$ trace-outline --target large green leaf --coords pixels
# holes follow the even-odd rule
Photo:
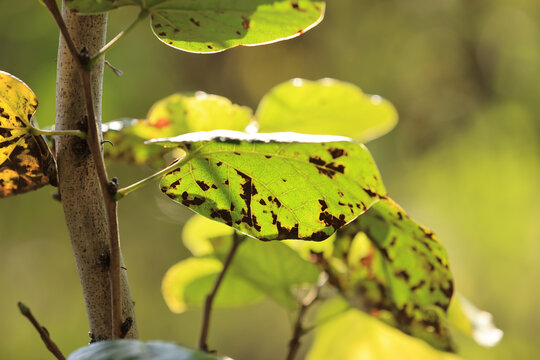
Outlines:
[[[346,135],[363,142],[369,141],[390,131],[397,124],[397,112],[391,103],[379,96],[364,94],[356,85],[331,79],[324,79],[317,81],[311,81],[300,79],[294,79],[275,87],[263,97],[256,113],[261,132],[286,131],[314,134]]]
[[[122,6],[135,5],[145,9],[149,12],[152,19],[152,29],[155,35],[166,44],[185,51],[200,53],[210,53],[222,51],[236,46],[243,45],[251,46],[274,42],[295,37],[315,26],[322,20],[325,6],[324,1],[306,0],[209,0],[202,1],[184,0],[77,0],[71,0],[66,3],[71,9],[84,13],[94,13],[108,11]]]
[[[56,180],[56,169],[54,160],[47,145],[41,136],[32,136],[32,117],[38,105],[37,97],[28,86],[17,78],[7,73],[0,71],[0,197],[5,197],[22,193],[39,188]]]
[[[349,360],[420,360],[459,360],[458,356],[438,351],[430,347],[424,342],[406,335],[388,326],[353,308],[348,308],[346,304],[337,297],[323,304],[317,315],[319,325],[315,329],[314,340],[305,360],[326,360],[330,359]]]
[[[239,246],[229,270],[223,282],[225,286],[230,279],[241,279],[259,291],[288,309],[294,309],[298,304],[296,292],[298,289],[313,286],[316,282],[320,272],[316,266],[301,257],[289,247],[279,242],[260,242],[250,238],[245,238]],[[195,254],[206,255],[215,255],[220,261],[224,260],[231,246],[232,231],[229,227],[196,214],[185,224],[182,236],[185,245]]]
[[[334,255],[328,261],[330,265],[327,269],[339,289],[352,305],[398,328],[406,333],[423,339],[438,349],[451,350],[451,341],[447,327],[446,314],[453,292],[453,283],[445,250],[432,232],[414,221],[392,200],[386,198],[373,205],[371,209],[337,234],[334,244]]]
[[[198,351],[173,343],[158,341],[143,342],[138,340],[108,340],[94,343],[79,349],[72,353],[67,360],[220,360],[226,360],[231,358],[225,357],[221,357]]]
[[[219,274],[223,268],[222,262],[214,258],[205,257],[203,258],[196,258],[192,257],[182,261],[171,267],[164,276],[162,283],[162,294],[169,308],[172,312],[179,313],[183,312],[190,307],[202,307],[206,297],[211,291]],[[233,307],[244,306],[256,303],[260,301],[264,298],[262,293],[257,290],[247,282],[233,273],[227,273],[212,304],[216,307]]]
[[[161,181],[161,190],[172,199],[211,219],[222,222],[260,240],[289,239],[324,240],[339,228],[354,219],[385,194],[378,170],[368,150],[362,145],[341,137],[305,135],[290,133],[260,134],[250,135],[233,131],[213,131],[188,134],[168,139],[158,139],[151,142],[180,148],[188,152],[187,164],[166,174]]]
[[[207,131],[217,129],[244,130],[252,119],[252,110],[247,107],[236,105],[226,98],[201,92],[183,94],[177,93],[160,100],[153,105],[149,111],[146,119],[122,119],[110,122],[103,125],[104,138],[112,142],[115,146],[105,146],[105,156],[110,159],[123,161],[128,163],[143,164],[158,168],[173,160],[171,156],[166,156],[170,151],[156,145],[145,145],[144,141],[149,139],[174,136],[180,134],[198,131]],[[178,157],[182,156],[181,152],[172,155]]]

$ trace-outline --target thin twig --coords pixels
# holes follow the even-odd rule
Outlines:
[[[233,242],[225,260],[223,266],[223,268],[217,279],[211,292],[206,298],[204,306],[203,316],[203,320],[200,337],[199,344],[199,349],[206,352],[209,352],[207,341],[208,334],[209,330],[212,307],[214,299],[225,275],[231,264],[235,254],[242,240],[239,236],[235,231],[232,237]]]
[[[48,350],[59,360],[65,360],[65,358],[57,346],[50,337],[49,333],[46,328],[40,325],[33,315],[28,307],[22,303],[18,301],[18,306],[21,313],[24,316],[29,320],[40,335],[41,338]]]
[[[111,258],[109,272],[111,292],[111,316],[112,338],[117,339],[121,337],[122,314],[122,296],[120,286],[120,255],[117,216],[117,205],[113,198],[114,194],[110,190],[109,181],[101,149],[101,143],[99,135],[99,129],[94,107],[91,84],[91,72],[88,66],[90,58],[89,54],[84,53],[84,47],[81,53],[78,52],[61,15],[59,8],[54,0],[44,0],[45,4],[53,16],[65,40],[78,68],[82,83],[85,99],[86,110],[88,119],[88,127],[87,142],[96,168],[107,215]]]
[[[286,360],[294,360],[300,347],[301,343],[301,337],[305,335],[308,331],[304,327],[304,319],[308,310],[319,298],[321,289],[324,285],[329,277],[323,271],[320,275],[316,286],[310,289],[310,290],[301,302],[297,317],[295,322],[293,331],[293,335],[289,343],[289,350],[287,355]]]

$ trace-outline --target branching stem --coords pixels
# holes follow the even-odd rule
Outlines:
[[[146,9],[141,9],[136,19],[122,31],[118,34],[103,47],[95,54],[91,58],[87,68],[92,69],[96,62],[121,39],[128,33],[140,22],[148,17],[149,13]]]
[[[109,191],[110,185],[101,149],[100,133],[94,107],[91,85],[90,70],[88,66],[88,58],[84,51],[79,52],[76,48],[72,37],[71,37],[55,0],[43,0],[46,6],[54,18],[65,40],[77,66],[81,79],[84,93],[86,110],[88,118],[88,131],[86,139],[96,168],[102,194],[107,215],[110,247],[110,263],[109,272],[111,292],[111,314],[112,338],[117,339],[121,337],[122,314],[122,295],[120,285],[120,255],[119,240],[117,218],[117,206],[116,202],[113,198],[113,194]]]
[[[210,294],[206,298],[204,306],[203,316],[203,320],[199,342],[199,349],[206,352],[209,352],[207,341],[208,334],[209,330],[212,307],[214,299],[217,293],[226,273],[229,268],[231,263],[238,248],[242,241],[237,232],[235,231],[232,236],[233,241],[230,249],[224,262],[222,270],[218,277]]]
[[[45,345],[50,352],[59,360],[65,360],[64,356],[51,338],[49,333],[46,328],[40,325],[33,315],[30,310],[27,306],[20,302],[19,301],[18,306],[21,314],[27,318],[38,332]]]
[[[320,276],[317,285],[311,289],[301,302],[297,317],[295,322],[293,331],[293,335],[289,343],[289,350],[287,355],[286,360],[294,360],[300,347],[301,343],[301,337],[310,331],[304,328],[304,320],[308,310],[319,298],[321,289],[324,285],[328,279],[324,271]]]

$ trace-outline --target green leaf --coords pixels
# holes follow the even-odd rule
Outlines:
[[[231,358],[225,357],[221,357],[198,351],[169,342],[155,341],[144,342],[136,340],[110,340],[94,343],[79,349],[72,353],[67,360],[164,360],[225,360]]]
[[[315,265],[303,259],[289,247],[279,242],[261,242],[247,237],[240,245],[235,256],[230,269],[230,273],[243,279],[275,301],[288,309],[295,309],[298,304],[296,291],[316,284],[320,271]],[[217,255],[223,262],[225,256],[224,245]]]
[[[331,79],[324,79],[317,81],[311,81],[300,79],[294,79],[275,87],[262,98],[256,114],[261,131],[266,132],[280,131],[284,130],[312,134],[346,135],[362,142],[368,141],[381,136],[393,129],[397,122],[397,112],[391,103],[377,95],[365,95],[356,85]]]
[[[335,298],[323,304],[317,315],[319,325],[315,329],[314,340],[305,360],[325,360],[330,359],[351,360],[366,359],[387,360],[402,359],[443,360],[458,360],[457,356],[435,350],[423,342],[398,331],[353,308],[348,308],[342,299]]]
[[[93,13],[102,12],[128,5],[135,5],[147,10],[151,16],[153,33],[164,43],[184,51],[199,53],[213,53],[242,45],[250,46],[266,44],[295,37],[307,31],[318,24],[322,19],[325,7],[324,1],[306,0],[223,0],[188,1],[184,0],[119,0],[115,1],[85,0],[71,0],[67,4],[73,10],[85,13]]]
[[[169,96],[156,102],[149,111],[146,119],[122,119],[107,123],[103,125],[104,138],[112,142],[115,146],[105,146],[105,156],[110,159],[137,164],[145,164],[157,168],[163,167],[175,158],[182,156],[183,152],[179,150],[171,156],[166,155],[171,152],[158,145],[145,145],[143,141],[155,138],[168,137],[190,132],[219,129],[242,130],[252,121],[252,110],[247,107],[236,105],[226,98],[201,92],[183,94],[177,93]]]
[[[368,150],[362,145],[341,137],[306,135],[290,133],[259,134],[251,135],[233,131],[214,131],[187,134],[173,138],[152,140],[151,143],[160,143],[166,146],[176,146],[188,152],[185,165],[166,174],[161,181],[161,190],[172,199],[211,219],[222,222],[250,236],[263,240],[303,239],[308,240],[324,240],[342,226],[354,219],[385,194],[378,170]]]
[[[212,291],[216,280],[223,267],[222,263],[218,260],[214,258],[189,258],[178,263],[170,268],[165,275],[162,282],[162,292],[165,300],[170,310],[175,313],[180,313],[185,311],[189,307],[199,307],[203,306],[207,295]],[[237,276],[233,273],[227,273],[218,291],[213,303],[214,307],[235,307],[248,305],[256,303],[263,299],[263,295],[240,277]]]
[[[254,288],[263,293],[288,309],[294,309],[297,305],[296,291],[304,287],[314,285],[317,281],[320,272],[316,266],[302,258],[293,250],[280,242],[260,242],[246,237],[239,246],[224,280],[223,285],[229,281],[229,276],[236,279],[241,279],[248,283]],[[220,261],[224,261],[232,243],[231,228],[223,224],[208,219],[197,214],[184,225],[183,236],[184,243],[195,255],[215,255]]]
[[[56,165],[48,147],[42,137],[32,135],[32,117],[38,105],[37,98],[30,88],[20,80],[10,74],[0,71],[0,198],[18,194],[37,189],[56,180]]]
[[[392,200],[386,198],[373,205],[371,209],[337,234],[334,244],[334,255],[329,261],[332,266],[330,270],[331,276],[339,281],[339,289],[352,305],[413,336],[423,339],[438,349],[451,350],[451,342],[446,323],[446,314],[453,292],[453,283],[445,250],[432,232],[414,221]]]

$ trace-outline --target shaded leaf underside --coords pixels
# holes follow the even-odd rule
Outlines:
[[[53,169],[54,165],[50,152],[45,142],[41,137],[30,134],[30,121],[38,105],[37,99],[31,89],[21,81],[9,74],[0,71],[0,197],[5,197],[26,192],[43,186],[49,183],[49,177],[48,172]]]
[[[200,53],[208,53],[217,52],[240,45],[258,45],[291,38],[299,35],[321,22],[325,5],[323,1],[303,0],[212,0],[198,1],[176,0],[110,0],[106,1],[88,0],[68,0],[67,4],[73,10],[85,13],[95,13],[107,11],[123,6],[134,5],[146,9],[151,15],[153,32],[160,40],[169,45],[186,51]]]
[[[432,232],[409,218],[407,214],[392,200],[386,198],[381,200],[363,215],[338,233],[335,242],[334,259],[329,260],[330,272],[341,291],[352,305],[398,328],[406,333],[423,339],[438,349],[451,350],[451,341],[446,324],[446,314],[453,292],[453,283],[445,250]],[[346,264],[347,272],[336,271],[339,266],[332,267],[332,262]]]
[[[192,157],[188,163],[164,176],[160,185],[163,192],[172,199],[179,202],[204,216],[224,223],[244,233],[261,240],[303,239],[308,240],[323,240],[365,211],[385,193],[378,170],[365,146],[336,137],[322,137],[285,133],[248,135],[236,132],[215,131],[204,133],[195,133],[165,140],[167,145],[175,145],[190,152]],[[325,139],[330,142],[312,142]],[[296,140],[305,142],[279,142]]]

